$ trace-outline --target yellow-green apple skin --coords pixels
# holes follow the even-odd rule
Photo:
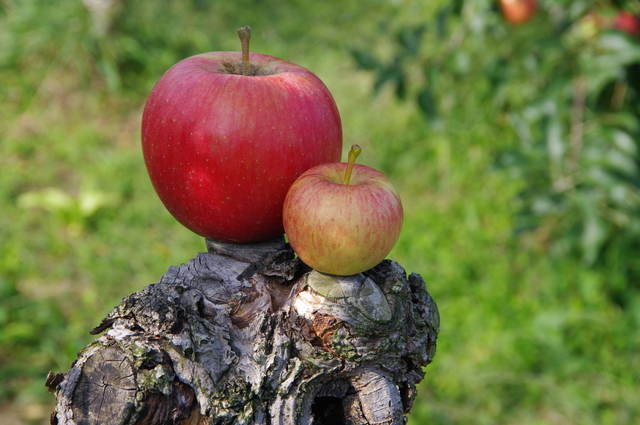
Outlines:
[[[283,223],[289,243],[303,262],[314,269],[324,273],[343,276],[360,273],[377,265],[388,255],[400,235],[403,219],[403,209],[399,195],[390,180],[382,173],[368,166],[355,164],[348,184],[343,184],[347,163],[328,163],[313,167],[305,172],[293,183],[286,196],[283,211]]]

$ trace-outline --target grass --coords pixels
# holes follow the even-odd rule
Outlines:
[[[396,101],[386,89],[372,97],[370,75],[356,70],[348,54],[349,44],[377,34],[376,22],[431,13],[430,7],[410,2],[404,8],[378,1],[364,7],[357,1],[319,3],[242,1],[205,7],[206,2],[160,2],[169,12],[132,0],[107,39],[93,34],[90,17],[79,2],[69,2],[68,8],[31,1],[17,2],[0,0],[0,203],[0,404],[0,423],[46,423],[53,398],[43,385],[47,371],[67,371],[78,350],[93,339],[88,333],[124,296],[158,280],[168,266],[183,263],[205,248],[202,240],[177,224],[163,208],[146,177],[139,144],[139,123],[146,94],[165,69],[183,57],[206,50],[236,49],[235,28],[250,23],[254,29],[253,50],[291,60],[316,72],[333,92],[343,118],[346,148],[356,142],[364,148],[359,161],[388,173],[403,198],[406,213],[403,233],[390,257],[423,276],[440,309],[442,326],[435,362],[427,368],[409,424],[633,424],[640,419],[637,390],[640,380],[640,296],[623,309],[606,297],[606,288],[621,277],[588,268],[570,256],[558,261],[544,247],[545,234],[534,233],[517,239],[512,231],[517,192],[525,183],[492,167],[499,150],[515,145],[516,136],[491,109],[474,102],[473,92],[465,92],[466,101],[451,108],[440,129],[427,126],[414,106]]]

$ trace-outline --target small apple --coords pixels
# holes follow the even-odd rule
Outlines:
[[[168,211],[183,225],[198,235],[221,242],[250,243],[267,240],[283,234],[282,207],[287,191],[296,178],[309,168],[322,163],[339,161],[342,150],[342,129],[338,109],[328,89],[316,75],[301,66],[273,57],[249,52],[250,27],[238,30],[242,43],[242,52],[213,52],[196,55],[183,60],[169,69],[155,85],[145,105],[142,121],[142,146],[145,163],[153,186]]]
[[[284,204],[283,217],[285,232],[290,244],[301,260],[314,269],[323,273],[346,276],[359,273],[375,266],[382,261],[395,245],[401,230],[403,219],[403,209],[398,193],[389,179],[382,173],[367,166],[354,164],[361,150],[359,146],[354,145],[349,153],[348,163],[329,163],[316,166],[308,170],[297,179],[288,191]]]
[[[537,0],[500,0],[499,3],[504,17],[511,25],[518,25],[527,21],[532,18],[536,11],[537,7]]]
[[[620,11],[614,19],[613,23],[613,27],[618,30],[637,37],[640,36],[640,18],[628,12]]]

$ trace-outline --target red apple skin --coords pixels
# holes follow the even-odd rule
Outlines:
[[[508,22],[513,25],[519,25],[531,19],[535,14],[537,7],[537,0],[500,0],[499,2],[502,13],[505,19]]]
[[[269,75],[246,76],[224,72],[232,64],[238,64],[242,58],[240,52],[211,52],[190,57],[176,64],[165,73],[153,88],[144,109],[142,123],[142,146],[145,163],[153,186],[168,211],[183,225],[198,235],[222,242],[249,243],[267,240],[283,234],[282,207],[288,189],[298,176],[315,165],[340,160],[342,148],[342,129],[338,109],[328,89],[317,76],[303,67],[271,56],[250,54],[250,63]]]
[[[349,275],[356,274],[374,267],[384,259],[394,246],[400,234],[403,220],[403,211],[400,198],[392,183],[383,173],[364,165],[355,164],[349,185],[342,184],[347,163],[332,163],[317,166],[303,173],[290,188],[285,200],[283,216],[286,235],[292,247],[304,263],[320,272],[336,275]]]

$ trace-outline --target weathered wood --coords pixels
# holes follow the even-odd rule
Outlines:
[[[299,261],[282,239],[255,245],[233,245],[207,241],[208,253],[200,253],[186,265],[170,267],[160,281],[126,297],[92,333],[105,333],[81,351],[71,370],[63,374],[50,374],[46,383],[56,395],[56,405],[51,424],[65,425],[260,424],[401,424],[412,406],[416,385],[424,376],[423,368],[433,360],[439,326],[438,310],[419,274],[407,275],[401,265],[388,260],[360,275],[338,278],[313,271]]]

